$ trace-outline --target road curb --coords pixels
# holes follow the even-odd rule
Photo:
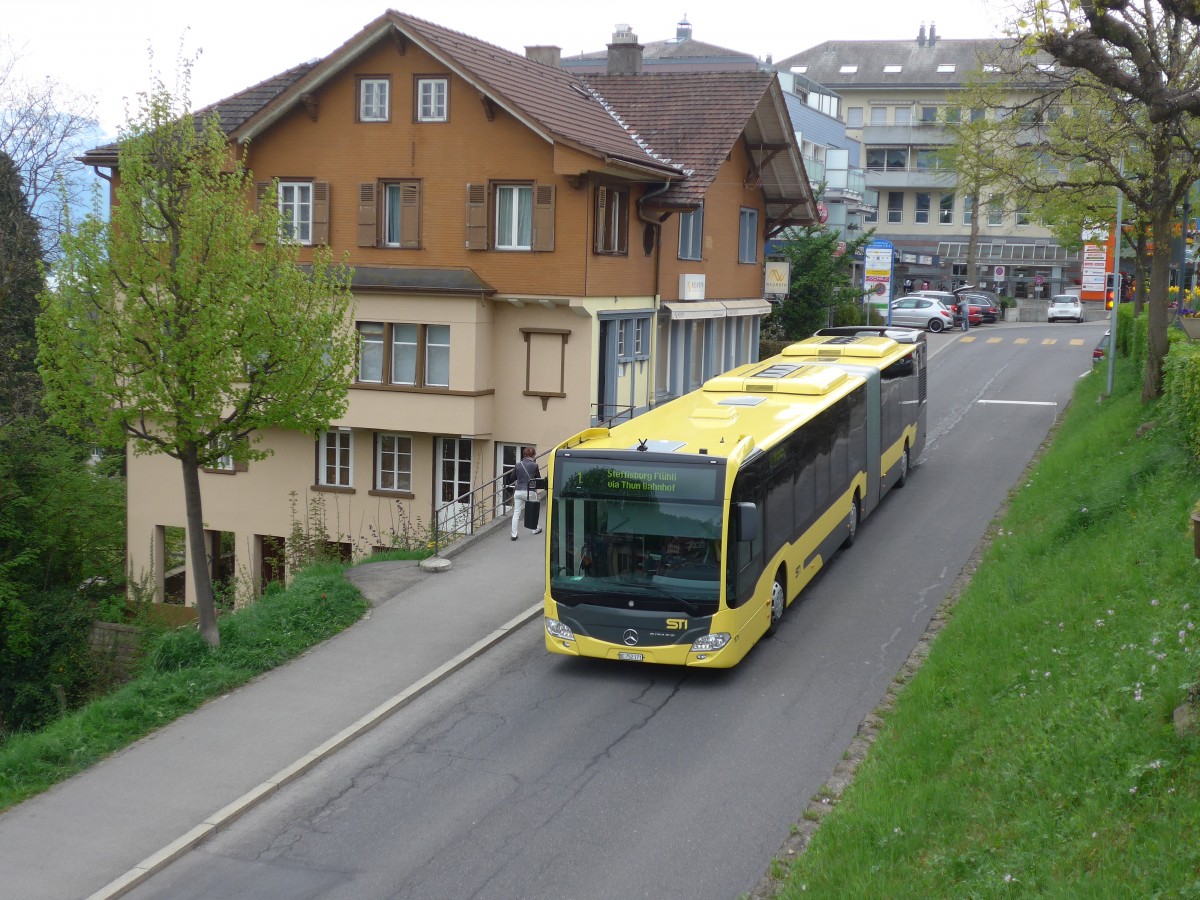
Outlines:
[[[207,818],[201,823],[139,863],[89,896],[88,900],[108,900],[122,896],[188,852],[201,842],[248,811],[282,787],[310,770],[318,764],[407,705],[427,691],[475,659],[509,635],[541,614],[544,605],[539,602],[499,627],[464,651],[409,686],[303,756]]]

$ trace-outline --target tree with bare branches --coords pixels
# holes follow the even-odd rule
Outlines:
[[[86,180],[75,156],[99,140],[99,127],[91,113],[92,99],[76,92],[51,78],[34,81],[18,75],[20,55],[6,42],[0,42],[0,150],[11,159],[21,179],[30,211],[40,224],[42,248],[51,259],[58,254],[63,215],[64,189],[66,202],[77,203],[85,198]]]

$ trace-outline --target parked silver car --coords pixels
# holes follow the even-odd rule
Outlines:
[[[938,298],[924,295],[909,295],[893,302],[891,308],[891,323],[895,325],[926,329],[938,333],[954,325],[954,312]]]
[[[1052,297],[1047,310],[1047,322],[1054,322],[1060,319],[1072,320],[1078,323],[1083,321],[1082,305],[1078,296],[1066,294],[1060,294]]]

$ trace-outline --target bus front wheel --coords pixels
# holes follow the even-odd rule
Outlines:
[[[897,475],[895,487],[899,488],[903,487],[906,483],[910,465],[910,454],[907,445],[904,450],[900,464],[900,469]]]
[[[859,498],[856,496],[853,502],[852,508],[848,524],[848,532],[844,541],[843,547],[851,547],[855,542],[861,517],[861,506]]]
[[[782,572],[778,572],[772,586],[770,613],[770,622],[766,633],[769,637],[776,632],[783,615],[786,605],[786,594],[783,582]]]

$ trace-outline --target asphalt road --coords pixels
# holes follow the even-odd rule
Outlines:
[[[875,708],[1005,498],[1065,406],[1106,325],[999,325],[931,337],[929,440],[907,486],[887,499],[864,524],[855,547],[841,554],[787,613],[775,638],[764,640],[734,671],[708,673],[574,660],[546,655],[536,621],[134,891],[134,898],[585,898],[735,898],[755,886],[809,799],[825,782],[865,716]]]

